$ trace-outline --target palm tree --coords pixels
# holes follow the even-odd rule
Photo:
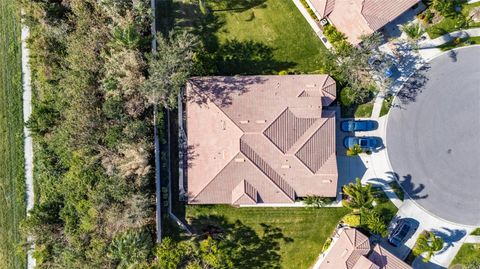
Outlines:
[[[423,27],[418,23],[412,23],[408,24],[401,26],[401,30],[407,35],[410,40],[415,41],[417,40],[423,35],[424,31]]]
[[[432,8],[439,12],[441,15],[445,17],[455,14],[455,6],[454,1],[450,0],[431,0],[430,4]]]
[[[352,209],[357,211],[361,209],[368,209],[372,208],[372,204],[374,200],[374,194],[373,196],[372,185],[368,184],[364,186],[359,178],[356,178],[356,182],[348,184],[349,185],[344,186],[343,191],[344,194],[347,195],[347,199],[343,200],[342,202],[345,207]]]
[[[416,256],[426,252],[427,253],[425,257],[424,257],[422,261],[424,262],[428,262],[434,254],[442,249],[444,244],[444,240],[441,237],[437,236],[432,232],[428,232],[424,231],[424,232],[420,234],[415,245],[413,249],[413,254]]]

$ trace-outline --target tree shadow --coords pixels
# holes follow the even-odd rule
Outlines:
[[[233,100],[233,96],[243,94],[249,91],[249,86],[255,84],[261,84],[267,81],[263,78],[258,76],[244,77],[219,77],[213,76],[211,77],[194,77],[189,80],[191,93],[187,95],[186,102],[193,102],[200,106],[205,105],[210,101],[221,107],[225,107],[231,105]]]
[[[428,65],[424,65],[407,80],[404,84],[402,88],[397,95],[398,99],[403,106],[416,101],[418,94],[422,93],[424,87],[428,81],[427,72],[430,68]]]
[[[281,268],[280,243],[283,242],[290,243],[294,241],[291,238],[285,237],[280,229],[263,223],[261,225],[261,230],[260,234],[250,227],[238,220],[234,222],[229,222],[224,216],[199,216],[190,220],[193,232],[200,239],[204,239],[209,236],[219,241],[219,248],[231,258],[235,268]]]
[[[212,12],[231,11],[236,12],[240,12],[253,8],[258,7],[262,8],[266,7],[266,3],[265,5],[266,0],[212,0],[210,1],[213,5],[213,7]]]
[[[432,232],[436,235],[441,237],[445,242],[444,248],[440,251],[436,253],[436,255],[440,254],[448,250],[449,248],[454,246],[454,243],[458,242],[467,235],[467,234],[466,230],[455,229],[445,228],[447,227],[443,227],[440,229],[433,229]]]
[[[424,184],[420,184],[416,185],[416,184],[412,182],[412,175],[408,174],[404,176],[403,175],[403,179],[400,179],[399,182],[401,186],[411,199],[416,200],[428,198],[428,194],[419,195],[423,192],[424,192],[425,186]]]

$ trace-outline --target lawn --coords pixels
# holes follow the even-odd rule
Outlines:
[[[476,236],[480,236],[480,228],[477,228],[470,234]]]
[[[389,185],[397,196],[401,201],[404,201],[404,198],[405,194],[403,190],[400,185],[399,185],[397,181],[393,181],[389,183]]]
[[[388,114],[389,110],[391,106],[392,100],[393,102],[393,96],[391,95],[387,95],[389,96],[386,96],[382,103],[381,111],[379,116],[381,117],[387,114]]]
[[[351,211],[345,208],[321,208],[317,209],[297,208],[235,208],[228,206],[187,206],[187,218],[190,223],[198,223],[193,227],[197,230],[205,229],[208,223],[204,221],[195,221],[195,219],[203,219],[215,217],[223,217],[227,222],[232,223],[238,220],[248,227],[252,228],[256,233],[261,233],[263,224],[269,225],[273,227],[279,228],[284,237],[290,239],[287,241],[282,241],[280,245],[281,264],[283,268],[287,269],[292,268],[307,268],[311,267],[319,254],[326,239],[330,237],[335,227],[342,217]]]
[[[480,37],[469,37],[465,39],[456,39],[439,46],[437,47],[439,48],[443,51],[447,51],[455,48],[472,45],[476,45],[480,44]]]
[[[268,63],[254,64],[246,62],[248,66],[236,65],[234,70],[246,70],[246,73],[276,73],[283,70],[290,70],[294,72],[307,73],[317,71],[323,54],[327,50],[313,31],[297,8],[291,0],[261,0],[241,2],[237,1],[207,0],[213,13],[219,20],[220,27],[215,34],[221,46],[227,44],[227,40],[234,40],[240,42],[233,50],[242,55],[251,54],[255,57],[268,55],[271,51],[273,57]]]
[[[365,103],[367,104],[362,104],[357,106],[355,112],[354,111],[354,116],[357,118],[367,118],[371,117],[373,109],[373,103]]]
[[[460,30],[461,21],[455,16],[445,17],[439,22],[433,25],[431,25],[427,28],[427,32],[432,39],[448,33]],[[480,2],[469,4],[464,3],[460,5],[463,7],[461,8],[461,12],[463,16],[468,17],[471,10],[476,7],[480,7]],[[468,26],[462,28],[471,28],[480,27],[480,23],[470,22]]]
[[[375,212],[376,211],[383,217],[387,224],[390,223],[393,218],[396,214],[398,210],[398,209],[388,198],[384,192],[381,188],[376,187],[372,189],[374,193],[376,206],[374,208]]]
[[[464,243],[455,257],[450,266],[450,268],[454,266],[460,264],[465,266],[475,264],[478,266],[480,265],[480,244],[478,244]],[[471,267],[474,268],[478,268],[476,267]]]
[[[19,268],[25,268],[26,262],[25,252],[19,251],[19,244],[23,242],[19,231],[19,223],[25,216],[24,185],[24,175],[22,103],[21,61],[19,11],[16,5],[17,1],[13,0],[1,0],[0,5],[0,15],[1,19],[0,30],[0,152],[0,268],[14,269]]]

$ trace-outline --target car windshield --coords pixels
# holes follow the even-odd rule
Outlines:
[[[355,126],[354,122],[348,122],[348,129],[352,130],[352,128],[353,130]]]

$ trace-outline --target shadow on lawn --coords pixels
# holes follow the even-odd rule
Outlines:
[[[238,220],[233,223],[228,221],[222,216],[199,216],[191,219],[192,230],[200,239],[204,239],[210,236],[214,239],[219,241],[219,247],[231,258],[235,268],[281,268],[281,257],[279,253],[280,247],[280,242],[294,242],[291,238],[285,237],[282,233],[281,229],[265,224],[261,223],[262,232],[258,233],[250,227]]]
[[[293,68],[296,64],[292,62],[280,61],[274,59],[274,48],[264,43],[252,40],[243,40],[231,39],[221,42],[218,37],[218,34],[226,30],[222,28],[225,24],[224,14],[216,12],[213,10],[204,14],[200,10],[198,4],[178,3],[176,9],[179,10],[177,16],[180,17],[177,27],[182,28],[189,26],[193,33],[199,37],[203,46],[197,55],[197,65],[194,71],[195,75],[248,75],[275,74],[282,70]],[[216,1],[225,3],[225,10],[235,9],[240,11],[247,10],[256,6],[263,4],[264,0],[238,1]],[[248,20],[255,20],[253,17]],[[213,5],[217,7],[220,5]]]
[[[210,2],[213,4],[214,8],[212,11],[215,12],[225,11],[240,12],[256,7],[264,7],[266,6],[265,2],[267,1],[265,0],[211,0]]]

